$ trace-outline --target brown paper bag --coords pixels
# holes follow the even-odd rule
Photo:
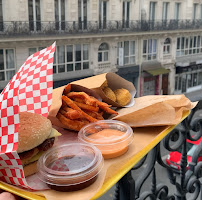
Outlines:
[[[66,86],[67,85],[60,87],[53,90],[52,97],[52,104],[49,113],[48,118],[51,120],[52,124],[58,127],[69,129],[68,127],[67,127],[59,121],[56,117],[57,114],[62,104],[62,97],[64,89]],[[80,85],[72,84],[71,85],[71,91],[80,92],[82,91],[90,95],[90,96],[94,96],[97,99],[101,101],[101,99],[99,95],[93,91]]]
[[[122,107],[120,104],[116,103],[118,102],[113,101],[106,96],[102,89],[103,84],[104,84],[106,80],[110,89],[114,90],[122,88],[126,89],[130,92],[131,96],[131,101],[125,106],[123,106],[124,107],[130,107],[134,105],[135,103],[134,99],[136,92],[136,90],[133,84],[130,82],[124,79],[118,75],[114,73],[104,73],[106,74],[102,74],[94,76],[76,81],[72,82],[74,84],[80,85],[93,90],[102,98],[102,100],[110,105],[117,107]]]
[[[140,97],[135,99],[135,105],[129,108],[123,108],[118,110],[117,112],[119,113],[117,116],[112,118],[113,119],[125,122],[126,123],[132,127],[156,126],[173,125],[178,124],[180,121],[184,112],[191,109],[196,106],[197,103],[193,103],[187,98],[183,95],[152,95],[150,96],[146,96]]]

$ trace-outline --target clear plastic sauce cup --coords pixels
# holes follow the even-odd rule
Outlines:
[[[100,121],[93,123],[88,124],[79,131],[78,136],[79,140],[86,143],[95,145],[102,153],[103,157],[106,159],[114,158],[122,155],[128,151],[129,146],[133,140],[133,136],[134,136],[132,128],[130,126],[123,122],[115,120],[100,120]]]
[[[101,152],[97,148],[92,145],[84,143],[70,143],[72,144],[67,144],[55,147],[44,153],[42,157],[38,160],[38,175],[40,180],[44,182],[52,189],[59,191],[72,191],[79,190],[85,188],[94,183],[97,177],[103,166],[103,158]]]

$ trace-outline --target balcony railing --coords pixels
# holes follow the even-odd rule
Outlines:
[[[120,180],[116,185],[114,196],[114,200],[149,200],[147,199],[156,200],[197,200],[202,199],[202,162],[199,158],[202,152],[202,140],[194,150],[193,148],[193,153],[191,157],[191,161],[188,162],[188,151],[187,153],[188,146],[187,139],[194,142],[202,137],[202,120],[199,114],[202,110],[202,100],[197,105],[192,111],[190,115],[181,123],[181,126],[177,127],[164,138],[161,146],[160,143],[155,147],[136,165],[123,177]],[[165,149],[170,152],[173,152],[181,149],[181,154],[180,163],[174,163],[180,167],[176,169],[166,163],[162,158],[161,154],[163,149]],[[167,170],[167,177],[170,181],[169,185],[162,183],[166,180],[159,180],[162,182],[157,181],[157,177],[161,177],[162,175],[160,169],[157,172],[156,167],[156,162],[163,168]],[[143,190],[143,185],[147,180],[151,181],[149,182],[151,187]],[[131,176],[133,171],[137,176],[135,179]],[[170,189],[173,185],[174,190]],[[149,175],[152,179],[149,179]],[[136,171],[139,170],[139,173]],[[164,178],[166,178],[166,174]]]
[[[0,36],[4,36],[9,37],[7,36],[26,35],[42,35],[47,34],[45,35],[58,34],[75,34],[86,33],[90,34],[99,33],[122,32],[133,32],[156,31],[166,31],[173,30],[202,29],[202,20],[157,20],[153,21],[147,20],[125,21],[105,21],[101,22],[97,21],[85,21],[81,22],[71,21],[58,21],[54,22],[36,21],[27,22],[19,21],[10,21],[0,22]]]

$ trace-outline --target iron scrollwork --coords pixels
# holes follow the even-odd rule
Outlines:
[[[202,100],[197,105],[191,112],[189,116],[178,126],[174,129],[163,139],[162,144],[160,143],[155,147],[135,166],[117,183],[114,195],[114,200],[144,200],[149,199],[154,200],[158,199],[167,200],[184,200],[188,199],[191,200],[202,199],[202,183],[200,179],[202,176],[202,161],[200,162],[197,160],[202,152],[202,140],[195,150],[192,157],[191,162],[187,162],[187,140],[194,141],[199,140],[202,136],[202,119],[199,117],[197,117],[197,112],[202,109]],[[162,158],[161,151],[164,147],[168,152],[176,151],[181,149],[181,158],[179,168],[179,170],[177,170],[168,165]],[[167,170],[168,177],[170,181],[170,184],[174,186],[175,190],[174,194],[169,194],[169,186],[162,183],[157,183],[156,166],[155,168],[156,163]],[[143,185],[150,175],[151,179],[150,190],[149,188],[142,190]],[[133,178],[132,174],[141,168],[143,170],[138,174],[138,178]]]
[[[86,21],[88,20],[80,21],[0,21],[0,37],[11,37],[19,35],[23,36],[23,35],[27,36],[32,35],[38,36],[45,35],[53,35],[57,34],[61,35],[74,34],[89,33],[87,34],[97,33],[104,34],[102,33],[125,32],[133,32],[156,31],[181,30],[202,29],[202,20],[198,19],[196,20],[132,20],[128,21],[118,20],[94,21]]]

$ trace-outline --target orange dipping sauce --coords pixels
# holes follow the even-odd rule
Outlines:
[[[90,124],[80,130],[79,135],[79,139],[85,142],[94,144],[101,152],[104,158],[104,159],[108,159],[117,157],[122,155],[128,151],[129,145],[131,142],[133,138],[133,132],[131,128],[126,124],[122,122],[118,122],[114,120],[104,120],[106,121],[97,122]],[[105,129],[103,125],[103,124],[106,124]],[[99,125],[100,122],[100,127]]]
[[[101,152],[104,158],[107,159],[117,157],[123,154],[128,151],[128,146],[127,135],[123,132],[118,130],[112,129],[104,129],[104,130],[97,132],[88,136],[89,140],[87,139],[88,143],[89,142],[93,141],[97,147]],[[112,144],[112,141],[116,143]],[[100,145],[103,144],[105,145]],[[124,141],[125,140],[127,141]]]

